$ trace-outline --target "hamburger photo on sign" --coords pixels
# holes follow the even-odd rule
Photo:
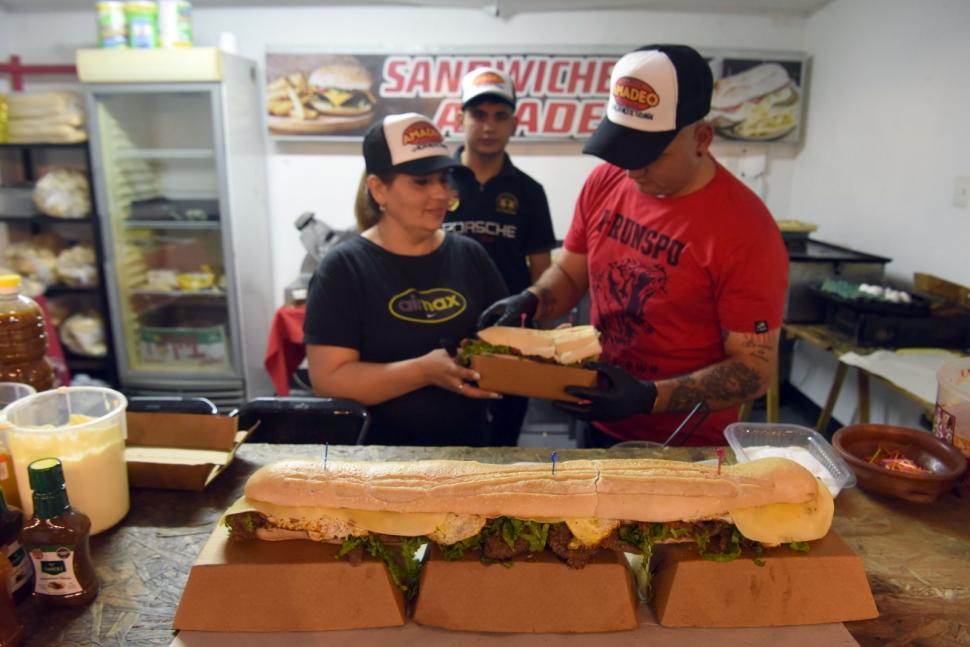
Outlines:
[[[367,69],[354,56],[280,56],[267,67],[266,97],[269,129],[273,134],[290,135],[319,134],[360,130],[371,122],[377,100],[372,91],[373,79]]]

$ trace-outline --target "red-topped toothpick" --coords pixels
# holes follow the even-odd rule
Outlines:
[[[721,475],[721,467],[724,460],[725,452],[724,448],[720,447],[716,448],[716,452],[718,460],[717,467],[717,475]]]
[[[526,328],[526,321],[527,317],[526,313],[521,313],[520,316],[520,326],[524,328],[525,326]]]

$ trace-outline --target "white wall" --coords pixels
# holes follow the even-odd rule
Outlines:
[[[699,47],[783,50],[801,50],[804,19],[671,12],[615,11],[541,13],[496,20],[478,9],[374,8],[268,8],[227,9],[194,9],[195,42],[199,45],[216,45],[222,31],[236,34],[239,53],[261,62],[267,49],[301,47],[350,51],[379,47],[412,50],[424,47],[501,48],[555,46],[593,47],[597,46],[626,47],[661,41],[690,43]],[[271,145],[268,167],[273,235],[272,248],[276,303],[282,300],[282,287],[295,277],[304,253],[292,223],[300,213],[310,210],[332,226],[351,227],[353,194],[362,165],[358,144],[284,143]],[[579,143],[513,145],[511,151],[517,164],[546,186],[559,238],[565,235],[579,186],[597,160],[581,155]],[[11,14],[12,49],[29,61],[55,62],[72,60],[75,48],[91,46],[95,38],[95,18],[92,12]],[[791,151],[784,151],[772,158],[766,200],[780,218],[787,212],[791,170]],[[718,153],[741,155],[739,147],[722,146]]]
[[[893,258],[886,271],[893,278],[910,281],[914,271],[928,272],[962,284],[969,284],[970,209],[951,206],[955,175],[970,176],[970,119],[966,116],[970,98],[970,38],[970,4],[964,0],[881,0],[876,11],[869,0],[836,0],[807,20],[804,47],[814,56],[806,142],[792,168],[791,217],[819,223],[818,238]],[[791,382],[819,404],[824,403],[837,365],[831,355],[805,345],[797,346],[793,364]],[[917,426],[920,409],[872,381],[872,421]],[[851,369],[835,411],[836,419],[848,423],[857,417],[855,371]]]
[[[970,3],[965,0],[881,0],[877,6],[869,0],[836,0],[807,20],[804,44],[814,57],[806,143],[794,165],[791,189],[792,216],[820,224],[817,236],[895,259],[887,268],[896,278],[911,279],[914,271],[930,272],[963,284],[969,284],[970,209],[951,206],[955,176],[970,176],[970,120],[967,109],[970,104]]]

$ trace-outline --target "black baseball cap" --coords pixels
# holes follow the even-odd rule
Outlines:
[[[685,45],[649,45],[624,55],[614,66],[611,77],[610,96],[605,117],[582,150],[624,169],[642,168],[657,159],[682,128],[703,118],[709,113],[713,88],[713,75],[705,59],[694,49]]]
[[[371,126],[365,134],[362,147],[367,172],[376,174],[394,172],[420,176],[429,174],[459,166],[460,163],[450,156],[444,142],[444,138],[428,117],[415,113],[389,115]]]

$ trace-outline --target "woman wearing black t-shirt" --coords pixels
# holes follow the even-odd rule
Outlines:
[[[379,211],[376,223],[326,255],[311,280],[304,329],[311,381],[318,395],[356,399],[368,406],[372,420],[367,442],[374,444],[419,445],[485,445],[484,400],[501,396],[475,387],[476,373],[459,365],[442,347],[475,335],[477,318],[484,308],[508,292],[497,269],[478,242],[443,232],[440,228],[451,196],[447,173],[457,164],[448,154],[441,135],[425,116],[412,113],[388,116],[368,130],[363,143],[369,198]]]

